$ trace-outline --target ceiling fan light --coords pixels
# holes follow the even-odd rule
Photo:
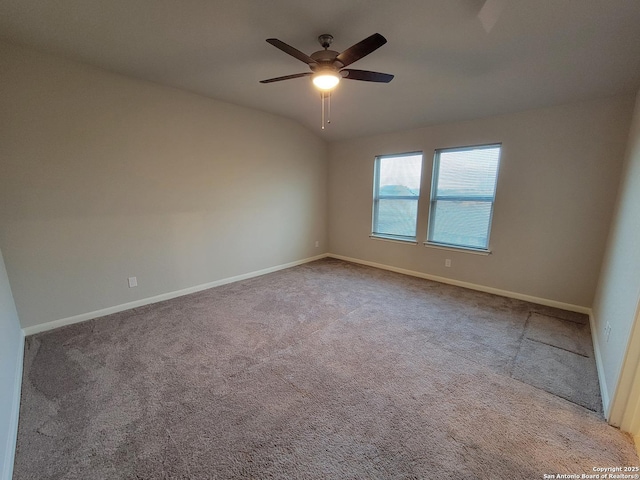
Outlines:
[[[327,91],[331,90],[336,87],[340,80],[340,76],[334,72],[322,72],[314,75],[312,80],[315,86],[319,89],[323,91]]]

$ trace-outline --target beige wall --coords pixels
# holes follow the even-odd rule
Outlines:
[[[609,400],[613,402],[610,418],[611,424],[620,425],[640,357],[640,345],[629,343],[640,300],[640,91],[636,100],[634,117],[630,133],[625,166],[621,180],[620,192],[609,237],[601,274],[593,309],[593,316],[596,327],[594,338],[601,354],[605,385]],[[608,341],[605,332],[607,321],[612,326]],[[636,332],[636,340],[640,339],[640,335]],[[624,373],[620,374],[624,362]]]
[[[591,307],[622,167],[633,103],[632,96],[610,98],[471,121],[437,126],[340,142],[331,145],[329,176],[329,227],[330,251],[336,254],[558,302],[585,307]],[[502,142],[503,146],[490,244],[493,255],[485,256],[430,248],[422,245],[426,235],[433,153],[435,148]],[[424,151],[422,194],[419,206],[418,237],[419,245],[407,245],[370,239],[371,226],[373,164],[375,155],[411,151]],[[446,257],[452,260],[451,269],[444,266]]]
[[[306,129],[287,119],[118,75],[6,44],[0,44],[0,241],[22,326],[28,327],[314,256],[326,251],[326,210],[327,148],[324,142]],[[137,275],[139,287],[128,289],[128,277]]]

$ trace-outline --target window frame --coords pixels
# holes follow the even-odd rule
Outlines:
[[[425,246],[450,250],[454,250],[487,255],[491,253],[490,244],[491,232],[500,166],[502,158],[502,142],[496,142],[485,144],[473,145],[458,147],[451,147],[436,149],[434,152],[429,209]],[[493,188],[493,196],[473,196],[437,197],[437,191],[438,181],[440,173],[440,154],[443,152],[460,152],[474,150],[495,148],[499,148],[498,163]],[[432,222],[434,218],[435,204],[438,201],[462,201],[487,202],[491,205],[488,223],[487,224],[486,247],[482,248],[478,247],[465,245],[444,243],[430,240],[430,236],[432,232]]]
[[[411,244],[417,244],[417,240],[420,200],[422,193],[422,185],[424,169],[424,151],[413,151],[393,154],[376,155],[374,159],[373,199],[372,206],[372,218],[370,238],[392,241]],[[382,159],[389,158],[410,157],[408,156],[420,156],[421,160],[419,186],[420,190],[419,196],[407,196],[385,195],[381,197],[379,192],[380,188],[380,166]],[[396,235],[376,232],[376,226],[378,222],[378,206],[381,199],[391,199],[416,201],[415,231],[413,236]]]

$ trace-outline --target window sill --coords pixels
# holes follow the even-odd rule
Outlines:
[[[476,249],[467,247],[457,246],[453,246],[428,242],[424,242],[423,245],[426,247],[458,252],[467,253],[486,256],[492,253],[490,250]]]
[[[375,240],[379,240],[391,242],[404,244],[417,245],[416,239],[396,237],[387,236],[374,234],[372,234],[368,237]]]

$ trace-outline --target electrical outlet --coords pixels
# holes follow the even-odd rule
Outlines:
[[[604,331],[605,333],[605,342],[608,342],[609,340],[610,335],[611,331],[611,326],[609,322],[607,320]]]
[[[446,259],[445,262],[445,267],[451,267],[451,261],[450,259]]]
[[[128,282],[129,288],[137,287],[137,277],[133,276],[135,277],[130,277],[128,278]]]
[[[315,243],[315,247],[318,248],[319,246],[319,241],[316,240]]]

